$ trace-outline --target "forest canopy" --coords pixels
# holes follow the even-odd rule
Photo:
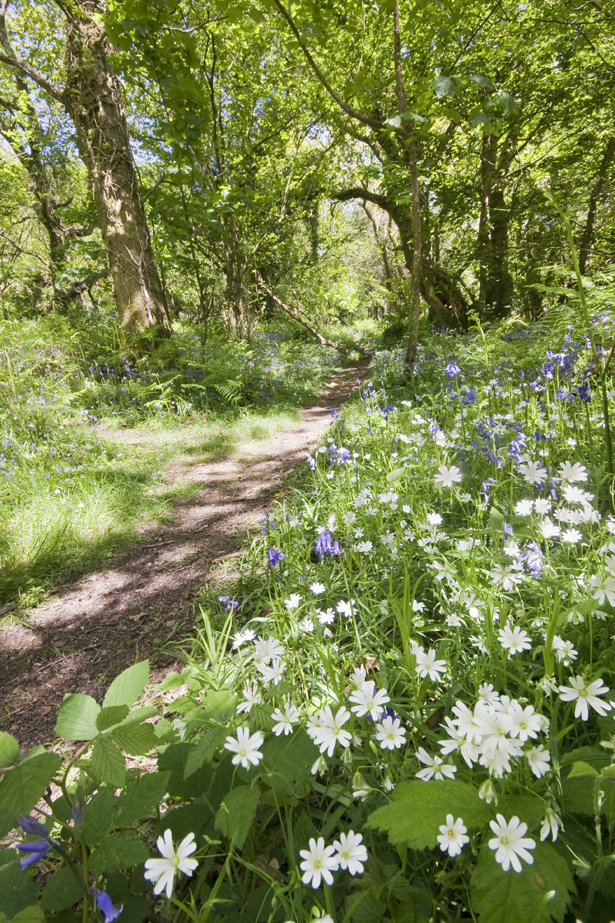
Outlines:
[[[562,0],[527,2],[328,2],[261,0],[203,4],[185,0],[46,0],[35,5],[3,0],[0,12],[0,127],[5,195],[0,216],[2,306],[5,314],[67,312],[83,316],[112,311],[130,342],[166,338],[180,316],[197,327],[204,338],[212,328],[245,339],[263,317],[287,309],[316,328],[362,313],[388,318],[413,360],[421,315],[438,326],[465,330],[471,311],[487,322],[517,313],[530,320],[539,317],[570,288],[570,255],[558,208],[571,219],[581,274],[599,285],[611,264],[614,238],[611,169],[615,153],[613,39],[615,16],[611,4]]]

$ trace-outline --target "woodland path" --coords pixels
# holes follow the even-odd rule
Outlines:
[[[67,692],[84,692],[100,700],[107,684],[120,672],[138,659],[152,658],[154,683],[178,664],[171,645],[193,634],[199,590],[205,585],[229,585],[229,566],[245,545],[246,537],[266,517],[268,505],[283,486],[283,479],[327,429],[331,421],[331,408],[338,409],[356,390],[367,369],[367,362],[344,370],[320,393],[318,405],[301,409],[298,421],[291,427],[263,440],[254,440],[243,445],[241,457],[228,456],[202,463],[196,454],[190,461],[168,465],[163,476],[170,482],[187,479],[199,486],[196,493],[186,500],[175,503],[169,523],[146,526],[134,547],[111,558],[105,567],[77,577],[58,589],[54,597],[28,612],[25,620],[0,626],[0,729],[14,734],[23,748],[53,740],[57,708]],[[156,439],[155,435],[128,431],[118,434],[126,444]]]

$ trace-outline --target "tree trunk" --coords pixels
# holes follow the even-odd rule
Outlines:
[[[169,335],[170,326],[159,276],[152,249],[130,144],[121,95],[121,86],[109,63],[110,46],[102,24],[97,19],[103,11],[99,0],[80,0],[72,6],[68,21],[65,59],[66,79],[63,100],[75,126],[79,151],[86,166],[105,246],[116,306],[124,329],[131,333],[155,332],[159,336]]]
[[[597,178],[591,193],[584,231],[579,249],[579,267],[581,274],[585,274],[594,234],[593,233],[597,206],[608,176],[608,172],[615,153],[615,134],[608,139]]]

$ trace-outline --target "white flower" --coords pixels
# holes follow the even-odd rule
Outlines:
[[[540,835],[541,841],[544,841],[550,832],[553,841],[557,840],[559,829],[562,824],[561,818],[555,809],[551,807],[548,807],[541,826]]]
[[[195,837],[193,833],[186,836],[175,850],[171,830],[167,829],[157,840],[157,849],[164,858],[158,859],[150,859],[145,862],[145,869],[144,878],[155,883],[154,894],[160,894],[166,888],[166,897],[171,899],[174,877],[176,870],[190,876],[198,865],[198,860],[188,858],[196,849]]]
[[[301,605],[302,598],[300,594],[291,594],[288,599],[284,601],[284,605],[285,605],[287,609],[292,610],[297,608]]]
[[[248,770],[250,763],[256,766],[261,760],[263,755],[258,748],[263,745],[264,739],[262,734],[259,730],[251,736],[248,727],[239,727],[237,730],[237,738],[230,736],[226,737],[225,749],[236,754],[231,761],[235,765],[239,763]]]
[[[544,538],[551,538],[557,536],[560,532],[560,528],[552,522],[549,518],[545,518],[538,527],[538,530]]]
[[[440,675],[447,672],[446,662],[443,660],[435,660],[436,654],[435,650],[431,649],[426,652],[419,647],[415,652],[417,662],[416,671],[422,679],[429,676],[432,681],[439,681]]]
[[[324,613],[322,610],[316,610],[317,617],[320,624],[324,625],[328,625],[333,623],[335,618],[335,613],[332,608],[328,608]]]
[[[243,691],[244,699],[237,707],[237,712],[242,713],[249,713],[251,709],[254,705],[262,704],[263,700],[258,685],[254,683],[250,686],[246,686]]]
[[[373,549],[373,544],[370,540],[357,543],[356,550],[361,553],[370,553]]]
[[[424,748],[420,747],[416,753],[417,758],[428,767],[416,773],[416,777],[427,782],[432,778],[440,781],[446,777],[453,778],[456,771],[456,766],[445,762],[438,755],[431,756],[426,752]]]
[[[513,653],[522,652],[531,648],[531,643],[527,632],[516,627],[512,628],[508,625],[499,630],[498,637],[503,648],[510,651],[509,656]]]
[[[594,498],[592,494],[577,487],[571,486],[566,486],[563,491],[563,496],[566,501],[573,504],[578,504],[589,505]]]
[[[546,498],[538,498],[534,503],[534,508],[536,513],[546,516],[551,508],[551,501]]]
[[[284,711],[277,707],[272,714],[272,721],[277,722],[272,729],[274,734],[279,737],[283,732],[286,736],[291,733],[293,728],[293,724],[299,720],[299,712],[296,707],[287,701],[284,706]]]
[[[274,685],[278,685],[284,678],[285,663],[278,657],[274,657],[270,665],[263,666],[261,669],[263,680],[266,683],[272,682]]]
[[[562,663],[566,666],[568,666],[579,656],[571,641],[566,641],[556,635],[554,636],[552,646],[558,660],[558,662]],[[567,621],[571,621],[570,616]]]
[[[587,471],[585,467],[578,462],[573,464],[569,462],[564,462],[560,467],[559,474],[562,479],[571,482],[582,482],[587,481]]]
[[[310,590],[313,594],[317,595],[321,594],[325,592],[326,588],[322,583],[316,582],[310,585]]]
[[[368,857],[366,848],[362,843],[362,835],[350,831],[347,835],[342,833],[339,840],[334,841],[333,845],[337,852],[337,858],[339,861],[339,865],[343,870],[347,869],[352,876],[363,873],[363,863],[367,862]]]
[[[351,693],[350,698],[350,702],[356,703],[350,708],[359,718],[369,714],[372,719],[377,720],[383,712],[385,704],[390,701],[386,689],[377,689],[376,685],[372,680],[361,683],[358,689]]]
[[[531,461],[526,464],[519,464],[518,469],[528,483],[533,484],[538,484],[546,478],[547,474],[547,469],[543,467],[537,462],[531,462]]]
[[[607,575],[603,577],[596,575],[589,578],[589,584],[594,590],[592,597],[602,606],[607,599],[610,605],[615,606],[615,577]]]
[[[401,721],[399,717],[393,718],[389,716],[385,716],[382,721],[376,724],[376,731],[377,729],[376,739],[380,741],[381,748],[391,750],[399,748],[405,744],[406,729],[401,725]]]
[[[450,488],[456,483],[461,482],[462,478],[460,470],[457,466],[448,467],[441,465],[438,469],[439,473],[434,476],[434,483],[437,485],[441,484],[445,488]]]
[[[320,723],[320,727],[315,730],[314,739],[316,743],[320,748],[321,753],[327,752],[328,756],[332,757],[335,746],[338,741],[343,748],[347,748],[350,744],[352,736],[348,731],[343,730],[343,725],[348,721],[351,716],[349,711],[343,706],[338,710],[337,714],[333,716],[330,706],[326,706],[319,714]]]
[[[439,826],[440,835],[436,838],[442,851],[448,851],[449,856],[454,857],[460,854],[463,846],[470,841],[467,835],[467,829],[459,817],[455,822],[454,815],[448,814],[446,818],[446,824]]]
[[[507,872],[511,864],[515,872],[521,872],[522,868],[519,857],[529,864],[533,864],[533,856],[526,850],[535,848],[536,844],[534,839],[523,837],[527,830],[527,824],[521,822],[517,816],[513,816],[508,823],[502,814],[497,814],[497,820],[490,822],[490,826],[496,836],[489,841],[489,847],[496,852],[495,859],[502,867]]]
[[[563,686],[559,687],[560,696],[563,701],[576,701],[575,710],[575,718],[581,717],[583,721],[588,721],[589,715],[589,705],[602,716],[611,708],[611,704],[600,699],[597,696],[604,695],[609,692],[609,688],[604,686],[601,678],[587,685],[581,676],[577,674],[576,678],[571,678],[569,687]]]
[[[459,616],[455,614],[449,614],[446,618],[446,624],[450,627],[461,627],[462,622]]]
[[[525,743],[529,738],[536,738],[537,734],[545,729],[545,722],[548,726],[548,719],[536,713],[533,707],[529,705],[524,708],[514,699],[506,711],[511,723],[509,732],[511,737],[516,738]]]
[[[336,607],[336,611],[345,617],[350,617],[354,613],[356,613],[356,609],[354,606],[355,600],[349,600],[351,601],[341,600]]]
[[[517,564],[510,565],[503,568],[500,564],[496,564],[490,576],[490,581],[493,586],[501,585],[503,590],[507,592],[511,591],[516,585],[521,583],[523,579],[523,574],[522,567]]]
[[[255,632],[249,629],[247,629],[242,632],[234,633],[232,647],[234,650],[236,649],[246,642],[254,640],[255,636]]]
[[[266,640],[259,636],[254,642],[255,649],[253,655],[253,660],[257,667],[268,664],[273,657],[282,657],[284,653],[284,648],[278,640],[271,636]]]
[[[441,525],[443,520],[442,517],[439,513],[427,513],[427,521],[429,525],[434,526]]]
[[[526,757],[532,772],[537,778],[542,777],[549,769],[550,757],[550,753],[543,745],[536,746],[525,752]]]
[[[323,837],[319,837],[317,841],[310,837],[308,850],[300,850],[300,855],[304,860],[300,865],[300,869],[304,872],[302,880],[304,884],[311,884],[314,889],[319,888],[322,878],[330,886],[333,882],[332,872],[337,870],[339,866],[339,859],[335,854],[335,846],[325,846],[325,841]]]
[[[582,534],[577,530],[573,528],[563,531],[561,537],[563,542],[573,544],[575,544],[582,540]]]

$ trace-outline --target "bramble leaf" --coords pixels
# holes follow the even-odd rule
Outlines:
[[[390,841],[395,845],[407,844],[416,849],[432,848],[436,846],[439,826],[445,823],[447,814],[452,814],[456,818],[461,817],[468,828],[479,828],[489,820],[488,806],[480,798],[475,788],[469,784],[455,781],[442,780],[438,781],[416,781],[400,784],[394,792],[392,803],[378,809],[368,818],[367,825],[387,832]]]
[[[97,725],[97,718],[101,710],[97,702],[90,696],[80,693],[69,693],[64,698],[59,710],[55,731],[56,735],[65,739],[86,741],[95,738],[99,732]]]
[[[91,767],[96,779],[116,788],[121,787],[125,784],[125,776],[126,770],[124,757],[109,737],[101,737],[96,742],[93,749],[91,759]]]
[[[149,680],[149,661],[145,660],[135,664],[118,675],[109,687],[103,701],[103,707],[126,705],[130,708],[142,694]]]

